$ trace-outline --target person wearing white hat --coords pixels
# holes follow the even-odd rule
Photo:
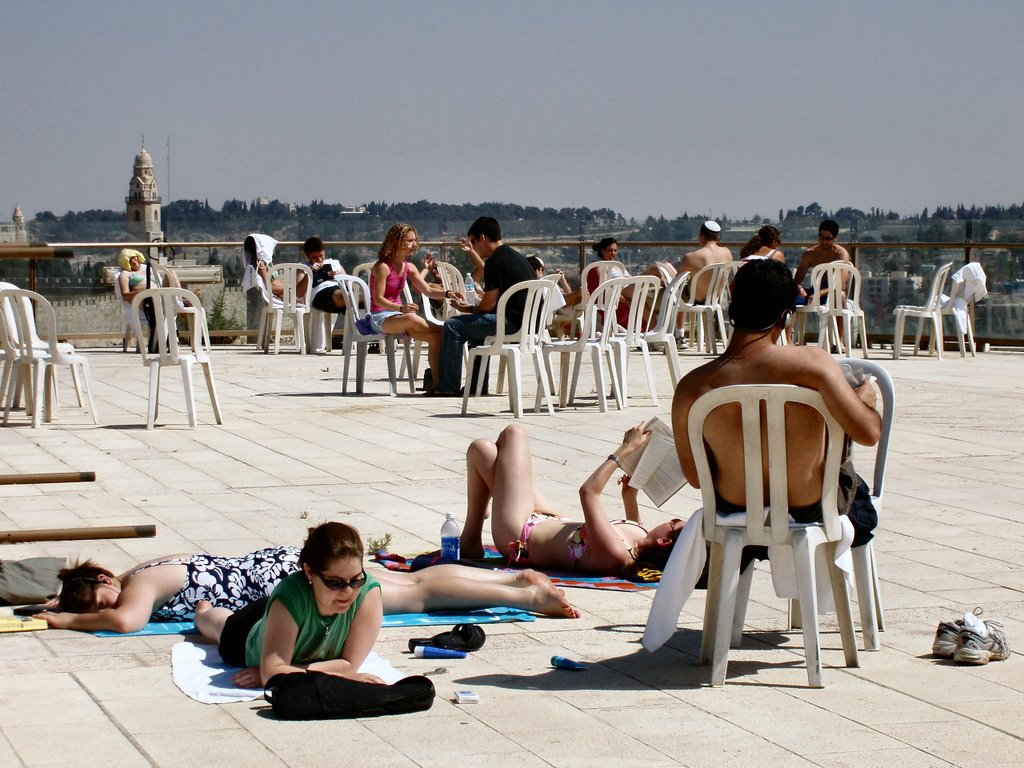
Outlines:
[[[684,255],[677,266],[677,272],[689,272],[691,276],[695,274],[702,268],[710,264],[732,262],[732,255],[729,249],[719,245],[722,229],[720,224],[713,220],[707,220],[702,224],[698,235],[700,244],[699,248]],[[693,295],[698,302],[704,302],[709,286],[706,284],[694,286]]]

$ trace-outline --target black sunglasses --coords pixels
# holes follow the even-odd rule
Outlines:
[[[328,578],[318,572],[316,573],[326,588],[333,591],[340,591],[346,588],[350,588],[353,590],[357,590],[365,584],[368,578],[365,570],[362,570],[360,575],[350,580]]]

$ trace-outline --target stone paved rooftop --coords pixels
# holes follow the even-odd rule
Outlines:
[[[695,593],[669,645],[652,655],[638,645],[653,594],[569,590],[583,618],[488,626],[486,647],[433,676],[440,697],[427,713],[377,719],[291,723],[268,719],[264,702],[204,706],[185,697],[171,683],[169,653],[179,636],[107,639],[56,630],[0,636],[0,765],[152,766],[469,766],[473,765],[642,767],[770,764],[775,767],[1024,765],[1024,473],[1024,405],[1021,355],[990,353],[975,358],[882,360],[896,381],[898,407],[883,516],[876,539],[887,625],[880,652],[861,652],[859,669],[845,669],[833,617],[823,618],[824,690],[808,690],[800,633],[786,631],[785,602],[774,597],[763,568],[755,579],[743,645],[731,653],[726,687],[707,687],[708,668],[697,666],[704,593]],[[198,394],[200,427],[188,429],[177,376],[167,372],[158,429],[145,430],[146,372],[136,356],[109,349],[89,350],[102,421],[99,427],[65,398],[58,422],[33,431],[20,411],[0,434],[0,473],[95,470],[95,484],[0,485],[0,529],[155,523],[159,533],[152,539],[0,545],[0,559],[48,555],[92,555],[116,571],[147,558],[188,550],[235,554],[269,544],[300,543],[309,524],[333,517],[355,524],[366,538],[392,534],[396,552],[434,549],[445,511],[464,513],[464,449],[473,437],[494,435],[511,419],[505,398],[474,400],[470,417],[459,416],[459,401],[386,396],[383,357],[371,356],[365,396],[341,396],[341,356],[260,355],[250,347],[217,348],[214,355],[226,424],[215,427],[204,391]],[[535,444],[535,471],[551,498],[575,515],[578,486],[632,423],[669,412],[670,389],[664,364],[656,368],[661,398],[657,407],[641,396],[624,411],[599,414],[592,398],[576,408],[522,419]],[[1004,624],[1013,654],[1008,661],[967,668],[929,657],[935,625],[977,605]],[[376,650],[406,674],[437,670],[439,662],[409,658],[405,642],[423,629],[384,629]],[[687,515],[699,505],[697,492],[685,487],[664,509],[642,508],[646,523]],[[592,663],[583,674],[552,670],[548,659],[555,653]],[[455,705],[449,697],[463,687],[480,693],[478,705]],[[684,354],[684,371],[707,358]],[[632,366],[634,393],[642,390]]]

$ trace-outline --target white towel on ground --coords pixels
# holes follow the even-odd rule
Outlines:
[[[172,680],[181,691],[196,701],[214,704],[250,701],[262,698],[264,689],[240,689],[232,684],[231,677],[240,669],[227,665],[222,659],[216,646],[185,641],[175,644],[172,650]],[[359,671],[376,675],[391,684],[405,677],[386,660],[371,652]]]

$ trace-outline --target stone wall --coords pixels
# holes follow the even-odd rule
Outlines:
[[[113,333],[122,333],[125,327],[124,303],[112,293],[78,299],[69,299],[52,301],[55,310],[58,330],[62,334],[81,334],[93,332],[106,334]],[[239,287],[225,289],[226,294],[225,314],[229,317],[233,315],[243,327],[254,327],[247,319],[247,297]],[[211,310],[213,302],[220,294],[221,286],[205,286],[200,299],[208,314]],[[256,327],[258,327],[259,315],[254,313]]]

